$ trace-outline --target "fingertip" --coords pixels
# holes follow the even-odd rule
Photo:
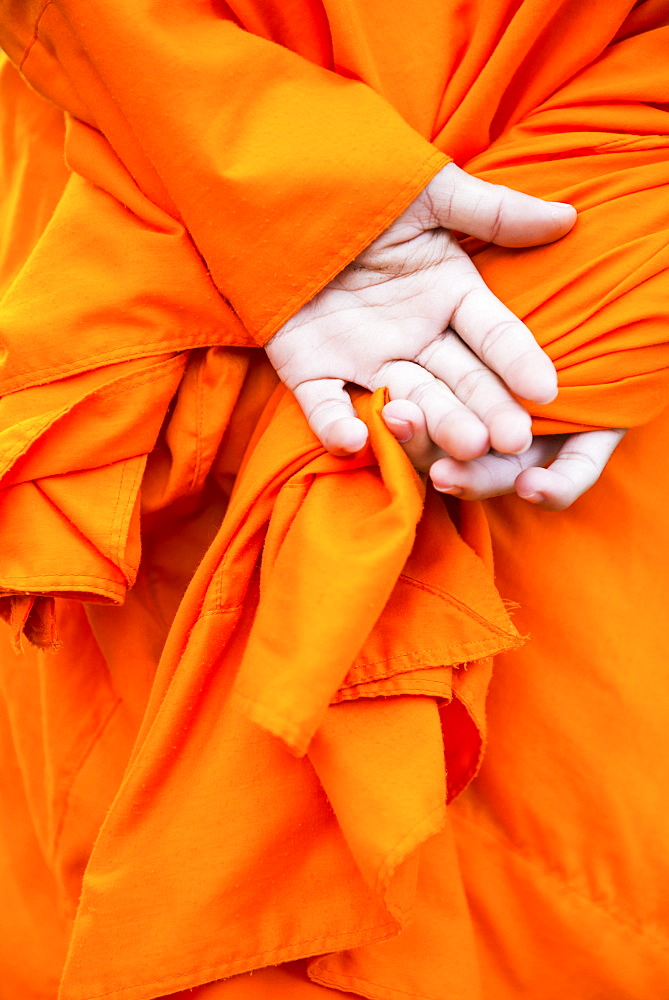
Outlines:
[[[531,372],[523,373],[515,379],[512,388],[521,398],[539,405],[548,405],[556,399],[559,390],[556,370],[551,366],[551,370],[546,369],[540,372]]]
[[[517,477],[514,484],[516,493],[523,499],[530,499],[537,494],[544,493],[546,484],[544,474],[546,470],[538,466],[536,466],[523,470]]]
[[[430,478],[434,487],[438,492],[456,496],[462,496],[464,492],[463,487],[457,481],[462,471],[461,465],[455,460],[449,457],[445,457],[434,462],[429,471]]]
[[[534,203],[535,213],[534,225],[536,226],[533,243],[537,244],[549,243],[560,239],[572,230],[577,218],[577,211],[571,204],[552,201],[543,201],[535,199]]]
[[[513,448],[508,448],[506,452],[507,454],[519,456],[526,454],[528,452],[532,445],[533,440],[531,432],[520,446]],[[502,449],[496,448],[497,451]]]
[[[483,456],[489,451],[490,445],[489,438],[487,434],[481,435],[472,435],[467,439],[463,438],[453,443],[451,447],[447,449],[454,459],[463,462],[472,461]]]
[[[510,247],[536,246],[553,242],[565,236],[573,227],[577,218],[577,213],[573,206],[566,203],[548,201],[532,196],[525,195],[519,192],[512,192],[513,195],[520,195],[519,199],[510,199],[508,203],[509,212],[506,227],[495,242]]]
[[[405,420],[400,420],[388,415],[384,415],[384,422],[395,438],[401,444],[405,444],[412,440],[414,435],[414,430],[412,424]]]
[[[516,455],[521,455],[527,452],[531,446],[533,441],[530,416],[521,411],[521,413],[514,412],[498,416],[492,423],[490,427],[490,440],[492,449],[503,454]]]
[[[557,386],[548,390],[538,392],[532,396],[524,397],[540,405],[547,405],[553,402],[557,398],[558,392]]]
[[[343,417],[332,422],[326,429],[322,437],[323,446],[331,453],[342,457],[355,454],[365,446],[368,436],[368,430],[363,421],[354,417]]]
[[[519,492],[518,494],[522,499],[535,505],[545,503],[546,499],[545,495],[543,493],[536,491],[538,492],[527,493],[523,493]]]
[[[484,456],[490,449],[489,439],[487,436],[479,442],[472,440],[468,442],[463,442],[450,450],[456,460],[464,462],[473,461]]]
[[[407,399],[394,399],[386,403],[382,411],[383,418],[390,417],[399,420],[403,420],[416,425],[421,419],[424,423],[424,417],[423,412],[417,404]]]
[[[417,432],[424,428],[425,420],[423,413],[416,404],[408,400],[399,399],[391,401],[385,405],[382,411],[383,420],[388,428],[399,443],[406,444],[414,438]]]
[[[433,438],[440,448],[458,461],[466,462],[480,457],[487,453],[490,447],[489,431],[485,424],[472,414],[459,412],[442,422]]]
[[[433,483],[435,489],[442,494],[453,496],[459,498],[463,497],[464,491],[461,487],[454,485],[437,486],[437,485]]]
[[[575,225],[578,213],[574,206],[568,203],[556,202],[551,202],[551,215],[559,225],[564,226],[566,233]]]
[[[552,363],[548,357],[544,354],[545,360],[543,365],[543,369],[538,375],[536,379],[536,387],[534,395],[530,399],[540,405],[548,405],[556,399],[559,390],[557,373]]]
[[[563,482],[557,482],[554,474],[548,469],[534,467],[524,471],[516,480],[515,489],[518,496],[523,500],[548,512],[556,512],[566,509],[573,501],[574,497],[566,495]]]

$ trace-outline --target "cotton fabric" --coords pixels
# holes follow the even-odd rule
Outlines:
[[[663,476],[667,313],[667,2],[400,4],[363,2],[204,4],[55,0],[2,7],[2,191],[1,612],[10,624],[2,654],[2,898],[0,964],[6,997],[128,998],[186,995],[246,997],[356,994],[381,1000],[577,996],[657,1000],[667,988],[666,840],[659,801],[668,760],[663,746],[666,578]],[[607,426],[634,427],[598,485],[570,511],[549,516],[511,497],[481,505],[446,502],[426,489],[380,421],[383,394],[355,398],[371,442],[355,460],[326,456],[259,349],[277,328],[394,219],[450,157],[477,176],[577,206],[580,220],[568,238],[546,247],[514,251],[465,242],[490,287],[526,322],[557,364],[562,389],[554,404],[533,409],[537,433]]]

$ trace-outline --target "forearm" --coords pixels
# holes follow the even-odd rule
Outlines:
[[[216,284],[257,343],[263,344],[277,328],[390,224],[448,159],[402,120],[399,114],[370,88],[332,73],[279,45],[246,32],[230,20],[183,0],[159,11],[149,2],[56,0],[43,11],[22,69],[37,89],[48,89],[56,99],[69,100],[75,113],[101,131],[146,195],[183,221]]]

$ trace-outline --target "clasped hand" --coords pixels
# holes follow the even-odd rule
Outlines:
[[[623,432],[607,431],[532,439],[530,415],[512,394],[537,403],[549,403],[558,392],[555,368],[525,325],[493,295],[452,233],[456,230],[505,247],[535,246],[557,240],[571,230],[577,215],[571,206],[545,201],[473,178],[451,163],[439,172],[402,215],[376,240],[276,333],[265,347],[271,363],[300,404],[314,433],[329,451],[342,455],[354,453],[366,444],[367,428],[357,417],[345,387],[351,382],[372,390],[386,385],[391,401],[383,411],[387,423],[417,468],[428,471],[436,489],[473,499],[513,491],[549,510],[567,506],[597,479]],[[550,470],[540,467],[556,457]]]

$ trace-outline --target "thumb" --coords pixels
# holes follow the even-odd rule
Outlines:
[[[614,451],[626,433],[624,429],[607,429],[574,434],[567,438],[556,458],[548,468],[529,468],[518,477],[515,484],[516,494],[546,511],[558,511],[566,509],[596,483]]]
[[[576,220],[576,211],[572,206],[559,202],[551,202],[476,178],[450,163],[435,176],[425,190],[435,221],[442,226],[506,247],[527,247],[553,242],[570,231]]]

